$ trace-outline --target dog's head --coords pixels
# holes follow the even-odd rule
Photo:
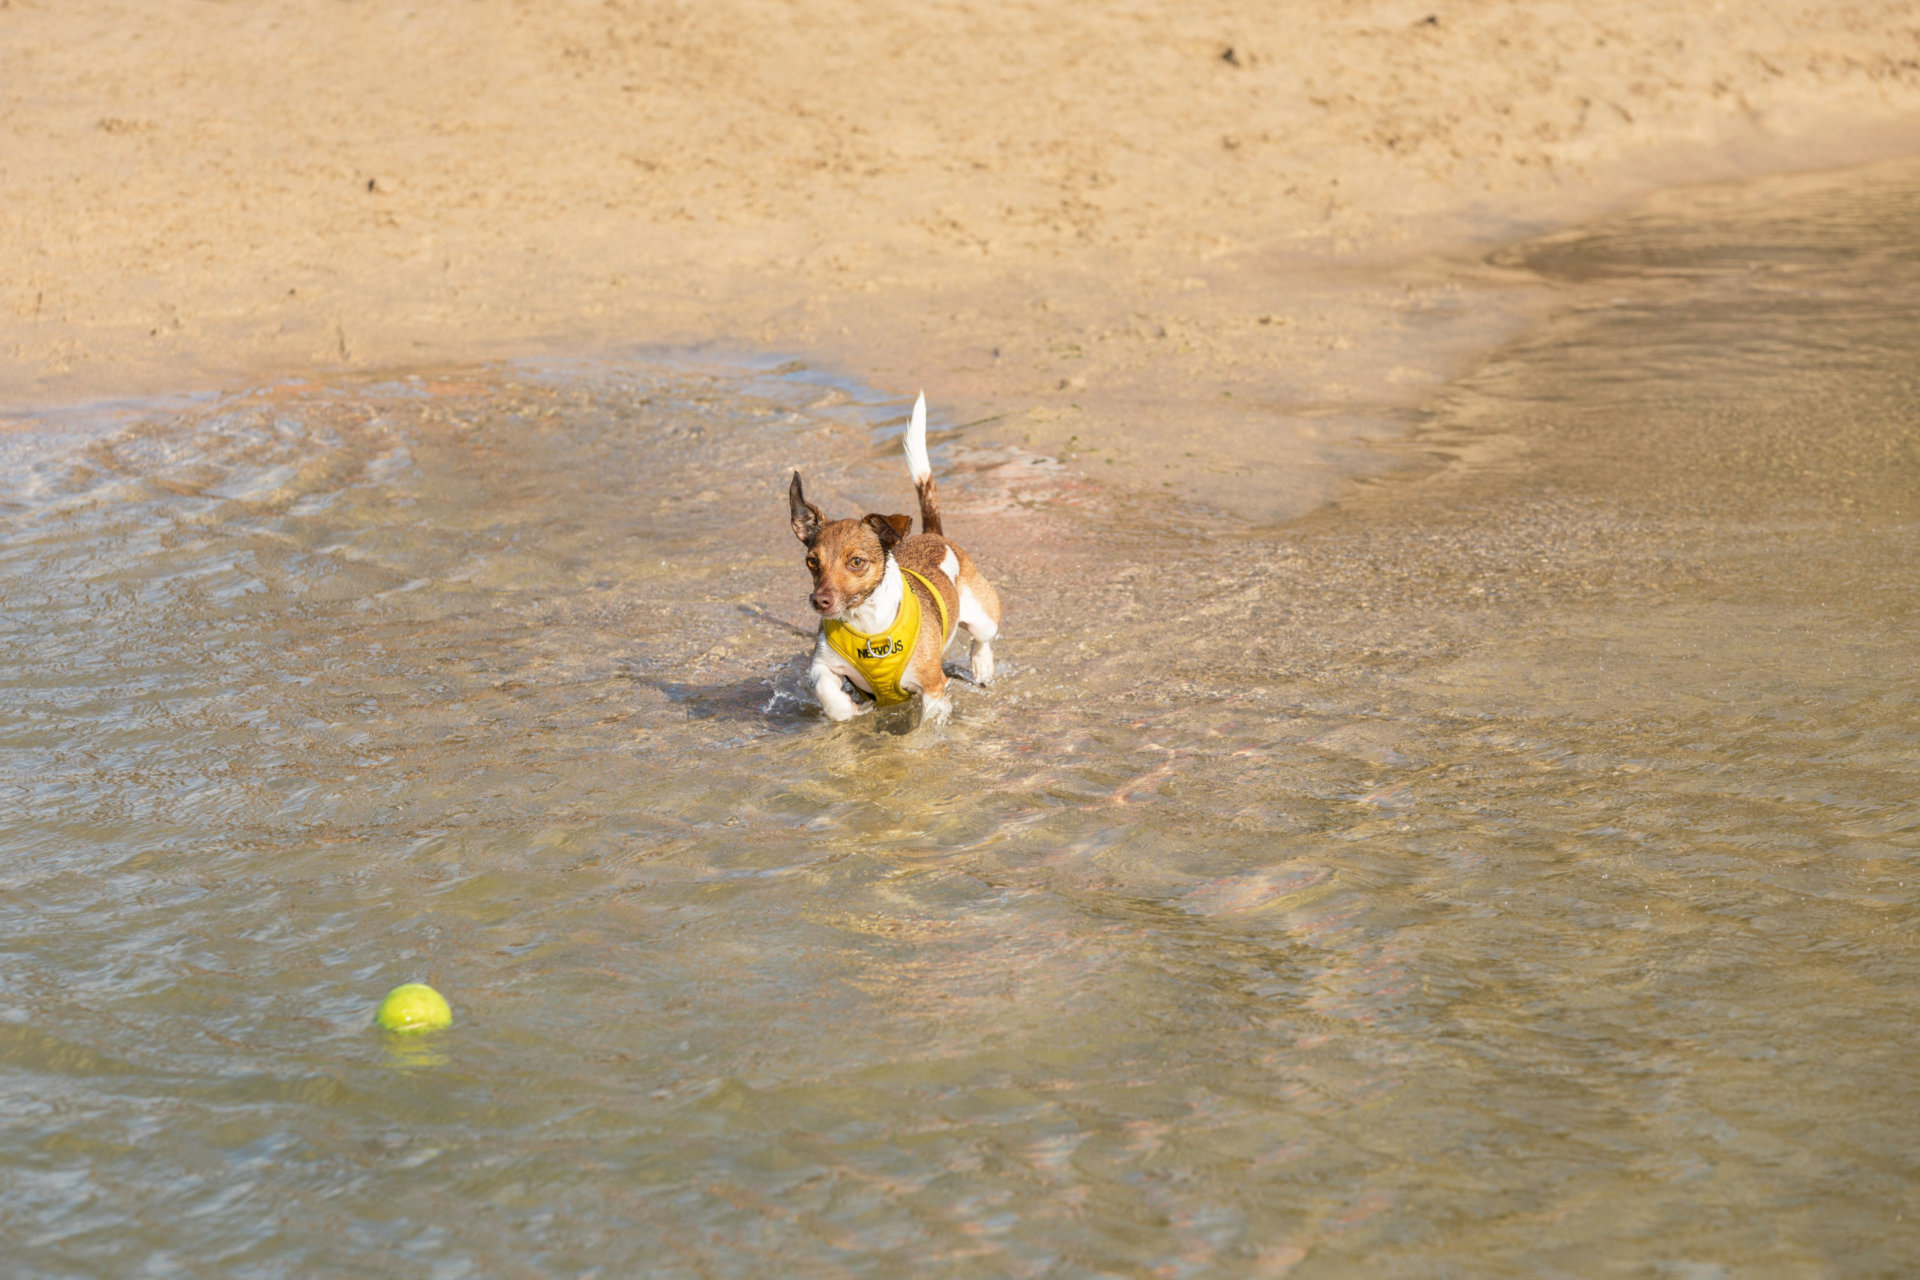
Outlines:
[[[888,554],[912,527],[910,516],[869,514],[861,519],[826,520],[818,508],[805,500],[800,475],[794,473],[789,494],[790,517],[794,533],[807,549],[806,564],[813,578],[812,607],[823,616],[838,616],[864,602],[882,583]]]

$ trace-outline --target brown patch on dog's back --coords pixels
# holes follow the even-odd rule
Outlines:
[[[949,625],[947,635],[942,638],[942,652],[958,617],[959,600],[957,584],[947,577],[943,565],[950,550],[958,556],[964,554],[940,535],[921,534],[905,539],[893,549],[894,558],[900,566],[922,576],[938,590],[946,608]],[[930,612],[928,616],[937,619],[937,612]]]

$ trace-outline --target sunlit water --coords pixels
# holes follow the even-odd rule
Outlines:
[[[34,418],[1,437],[0,598],[10,664],[0,688],[0,1272],[26,1276],[1902,1276],[1920,1256],[1920,911],[1920,374],[1920,170],[1897,169],[1693,197],[1501,255],[1562,285],[1567,311],[1457,388],[1410,451],[1430,458],[1301,523],[1264,532],[1087,485],[972,428],[940,437],[949,526],[998,581],[1009,610],[998,685],[960,691],[951,727],[913,732],[901,716],[828,726],[800,694],[806,583],[781,491],[796,464],[833,514],[907,507],[896,436],[906,406],[799,370],[521,365]],[[369,1026],[380,994],[417,978],[452,998],[452,1031],[400,1041]]]

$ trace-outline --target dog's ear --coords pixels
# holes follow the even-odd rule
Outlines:
[[[803,491],[800,474],[796,471],[793,475],[789,493],[790,517],[795,536],[804,544],[811,547],[818,538],[825,519],[819,509],[806,501]]]
[[[863,523],[874,531],[884,551],[891,551],[911,527],[911,518],[903,515],[884,516],[873,512],[864,517]]]

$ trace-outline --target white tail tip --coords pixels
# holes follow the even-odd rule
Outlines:
[[[905,435],[904,446],[911,476],[917,483],[932,476],[926,443],[926,403],[923,391],[916,400],[909,426]]]

